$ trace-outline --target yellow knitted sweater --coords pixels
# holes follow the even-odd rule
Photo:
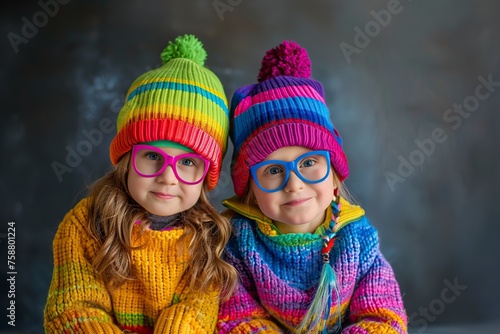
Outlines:
[[[186,272],[189,256],[179,248],[178,241],[183,233],[182,227],[167,231],[148,230],[139,238],[139,226],[134,226],[131,240],[138,240],[133,246],[143,244],[147,239],[147,246],[131,252],[133,271],[138,279],[127,282],[119,288],[111,292],[107,290],[103,282],[90,264],[98,249],[96,241],[89,236],[85,227],[88,223],[87,199],[83,199],[67,214],[59,227],[53,242],[54,262],[54,270],[44,314],[44,325],[46,333],[198,333],[214,333],[217,318],[219,299],[218,290],[203,294],[189,290],[186,286],[188,276]]]

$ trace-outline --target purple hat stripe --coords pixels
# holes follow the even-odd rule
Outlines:
[[[288,87],[293,89],[293,87],[306,85],[316,89],[322,96],[324,92],[322,85],[318,82],[312,82],[312,80],[307,78],[301,78],[281,76],[282,77],[276,77],[271,81],[265,81],[256,86],[252,91],[253,95],[258,94],[265,91],[279,87]]]
[[[253,88],[254,90],[256,86],[257,85],[254,84],[250,85],[244,86],[235,91],[235,92],[231,100],[230,113],[230,118],[234,117],[234,113],[240,102],[243,99],[251,93],[252,93]]]

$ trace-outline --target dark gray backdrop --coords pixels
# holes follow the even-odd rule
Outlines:
[[[419,1],[415,0],[339,1],[257,1],[243,0],[167,1],[43,0],[3,4],[1,15],[0,81],[2,154],[0,187],[2,206],[0,234],[1,248],[1,310],[9,304],[7,278],[7,222],[16,222],[16,328],[6,324],[9,319],[1,315],[0,329],[41,333],[42,315],[52,272],[52,238],[64,214],[85,194],[85,187],[110,169],[108,149],[115,132],[115,119],[128,86],[140,73],[160,65],[159,54],[168,41],[183,33],[193,33],[201,39],[208,52],[207,66],[220,76],[229,99],[236,87],[255,82],[263,52],[285,39],[293,39],[309,50],[313,77],[323,82],[332,117],[343,138],[352,173],[346,183],[380,232],[381,248],[397,274],[413,331],[423,333],[432,327],[459,326],[465,332],[498,332],[500,290],[497,285],[500,253],[497,194],[499,183],[498,129],[500,118],[500,3],[495,1]],[[215,204],[232,194],[229,172],[230,150],[220,184],[211,196]],[[476,323],[494,323],[489,327],[469,327]],[[93,142],[86,137],[93,133]]]

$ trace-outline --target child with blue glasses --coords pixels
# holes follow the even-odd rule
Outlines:
[[[267,53],[263,60],[257,83],[239,88],[232,98],[230,135],[234,145],[232,175],[236,196],[224,202],[232,221],[234,235],[226,247],[225,258],[239,271],[240,279],[236,293],[220,307],[218,329],[220,333],[319,333],[407,333],[407,320],[399,287],[392,269],[380,251],[377,231],[368,221],[362,208],[349,202],[347,192],[342,182],[348,175],[348,166],[341,139],[330,119],[322,85],[310,77],[310,62],[306,51],[294,42],[284,42]]]

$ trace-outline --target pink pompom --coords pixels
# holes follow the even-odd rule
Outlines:
[[[307,51],[298,44],[292,41],[283,41],[281,44],[274,48],[267,51],[263,59],[260,71],[258,77],[258,82],[262,82],[268,79],[279,76],[290,76],[304,78],[309,78],[311,71],[311,63],[308,56]]]

